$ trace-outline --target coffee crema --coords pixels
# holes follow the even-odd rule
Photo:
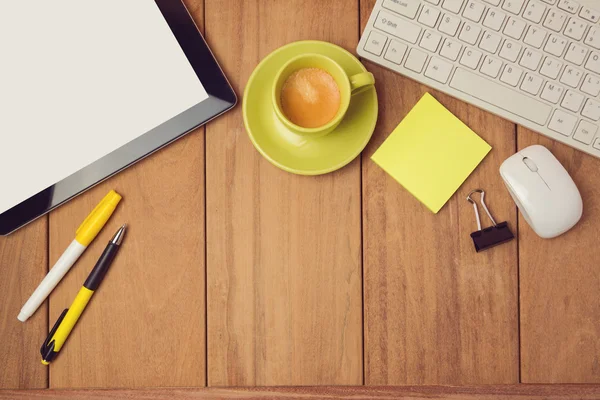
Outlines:
[[[291,74],[284,83],[281,92],[280,98],[282,111],[290,121],[299,126],[306,128],[317,128],[325,125],[335,117],[340,107],[341,101],[341,97],[340,90],[334,78],[325,70],[318,68],[302,68]]]

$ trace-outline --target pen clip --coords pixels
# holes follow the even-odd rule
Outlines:
[[[42,357],[45,357],[47,352],[48,347],[50,346],[50,342],[53,336],[63,320],[69,309],[68,308],[63,310],[58,319],[49,333],[40,350]]]

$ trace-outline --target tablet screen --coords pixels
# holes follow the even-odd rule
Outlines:
[[[32,2],[14,1],[0,3],[0,136],[0,214],[99,159],[206,99],[207,94],[155,2],[148,0],[107,0],[95,2],[71,0],[56,2]]]

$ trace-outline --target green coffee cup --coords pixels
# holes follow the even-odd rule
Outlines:
[[[363,72],[349,77],[345,71],[339,64],[330,58],[319,54],[311,54],[299,55],[285,63],[277,73],[274,82],[272,90],[272,101],[275,112],[279,120],[290,130],[299,135],[311,137],[321,137],[331,132],[340,124],[347,112],[350,104],[351,97],[372,86],[375,81],[373,75],[369,72]],[[281,104],[281,92],[283,85],[292,73],[303,68],[318,68],[326,71],[334,78],[340,91],[340,106],[336,114],[333,119],[324,125],[316,128],[306,128],[295,124],[287,118],[282,109]]]

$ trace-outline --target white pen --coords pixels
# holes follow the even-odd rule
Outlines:
[[[89,245],[99,233],[115,210],[122,197],[112,189],[94,209],[77,230],[75,238],[68,247],[35,290],[22,308],[17,318],[23,323],[35,312],[64,276],[70,269]]]

